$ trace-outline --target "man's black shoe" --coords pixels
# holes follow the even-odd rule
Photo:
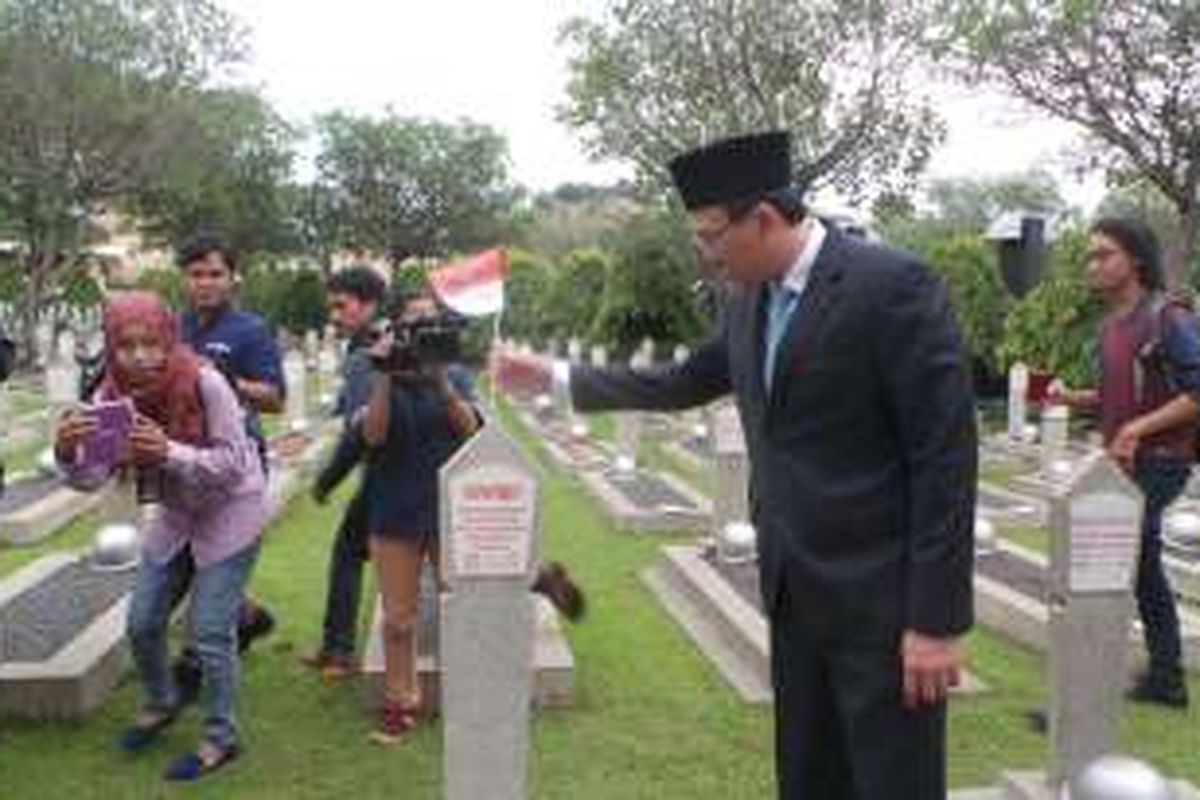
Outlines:
[[[1135,684],[1126,694],[1127,699],[1138,703],[1155,704],[1178,709],[1186,709],[1190,703],[1186,684],[1181,677],[1169,678],[1156,678],[1145,674],[1139,678]]]
[[[264,607],[247,601],[239,614],[238,629],[237,633],[239,654],[245,653],[256,640],[267,636],[274,630],[276,623],[272,614]]]

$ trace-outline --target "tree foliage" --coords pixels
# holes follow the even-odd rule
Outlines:
[[[386,255],[395,266],[410,258],[439,257],[496,243],[505,233],[505,222],[515,195],[507,176],[507,144],[502,136],[489,127],[468,122],[454,124],[401,117],[391,112],[379,118],[337,112],[320,117],[316,125],[320,151],[317,157],[318,178],[312,199],[319,213],[312,218],[337,237],[338,244],[349,249],[366,250]]]
[[[600,306],[589,336],[591,340],[616,346],[620,352],[630,353],[648,336],[661,344],[692,343],[706,332],[708,324],[699,306],[696,289],[701,278],[700,269],[683,221],[671,212],[647,211],[631,220],[611,236],[608,245],[611,258]]]
[[[132,206],[152,239],[168,245],[178,245],[199,231],[217,232],[244,257],[279,255],[296,252],[300,244],[294,221],[296,199],[290,186],[295,131],[254,91],[223,89],[197,92],[185,99],[191,123],[177,140],[163,168],[151,176],[137,191]]]
[[[797,185],[815,187],[832,186],[853,197],[870,186],[907,185],[924,166],[944,132],[929,103],[913,96],[908,78],[925,23],[925,2],[892,3],[875,0],[822,0],[800,3],[793,0],[610,0],[599,19],[576,18],[566,25],[563,35],[571,49],[569,99],[560,115],[579,132],[592,155],[632,160],[644,177],[663,183],[666,163],[675,154],[720,137],[768,129],[789,129],[794,138]]]
[[[997,352],[1002,341],[1005,318],[1013,301],[1000,276],[997,255],[993,246],[977,235],[955,234],[931,242],[927,250],[920,253],[926,261],[944,280],[963,335],[964,344],[976,363],[992,374],[997,370]]]
[[[1080,229],[1061,236],[1054,247],[1044,280],[1016,304],[1005,322],[1003,341],[998,353],[1000,364],[1005,369],[1018,361],[1023,361],[1035,370],[1052,373],[1074,386],[1092,385],[1096,377],[1096,339],[1103,308],[1101,301],[1087,286],[1083,274],[1087,241],[1087,232]]]
[[[26,273],[25,301],[22,305],[22,354],[36,358],[35,320],[59,277],[74,268],[92,217],[132,195],[166,164],[175,142],[186,131],[188,117],[179,101],[243,55],[243,32],[233,19],[210,0],[4,0],[0,5],[0,217],[22,246],[20,268]]]
[[[1124,183],[1134,176],[1153,184],[1173,205],[1180,243],[1169,259],[1171,275],[1177,282],[1196,251],[1200,222],[1200,20],[1200,4],[1193,2],[1124,2],[1120,0],[945,0],[939,51],[959,65],[970,81],[981,77],[1000,85],[1031,106],[1079,126],[1095,145],[1093,165],[1103,165]]]

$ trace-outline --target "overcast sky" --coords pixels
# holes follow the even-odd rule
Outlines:
[[[254,57],[247,74],[288,117],[301,120],[336,107],[375,113],[390,105],[400,114],[452,119],[467,117],[499,128],[509,140],[514,178],[533,189],[546,189],[567,181],[607,182],[629,174],[623,165],[589,163],[569,131],[555,120],[554,110],[564,96],[566,78],[565,53],[557,44],[557,30],[567,17],[599,8],[600,0],[276,0],[223,0],[224,4],[253,29]],[[950,127],[949,139],[931,164],[930,176],[983,175],[1019,171],[1046,161],[1056,162],[1075,136],[1062,124],[1035,120],[993,96],[948,89],[939,93],[941,110]],[[1080,185],[1061,172],[1067,198],[1088,209],[1098,199],[1102,186],[1096,179]]]

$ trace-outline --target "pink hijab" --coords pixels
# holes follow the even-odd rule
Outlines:
[[[197,443],[204,435],[203,409],[199,393],[200,362],[192,350],[179,340],[179,326],[175,316],[161,298],[152,292],[136,291],[119,295],[106,302],[103,324],[107,356],[104,376],[100,389],[102,396],[127,396],[134,400],[136,411],[160,424],[170,439],[187,443]],[[133,395],[131,376],[121,368],[114,356],[120,336],[125,328],[135,323],[147,326],[160,337],[167,354],[166,365],[153,384],[137,396]]]

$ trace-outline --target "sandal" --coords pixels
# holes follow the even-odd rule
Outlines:
[[[385,701],[380,713],[379,723],[369,736],[370,741],[377,744],[390,746],[399,743],[418,723],[421,711],[419,703],[406,703],[391,701]]]
[[[179,757],[173,761],[164,774],[164,780],[172,782],[191,782],[216,772],[236,760],[241,754],[240,748],[236,745],[231,745],[223,749],[210,745],[211,751],[216,753],[214,758],[205,759],[201,752],[189,753]]]
[[[138,753],[143,751],[159,739],[162,733],[178,718],[178,708],[164,713],[150,724],[135,724],[125,729],[121,734],[118,740],[119,747],[129,753]]]

